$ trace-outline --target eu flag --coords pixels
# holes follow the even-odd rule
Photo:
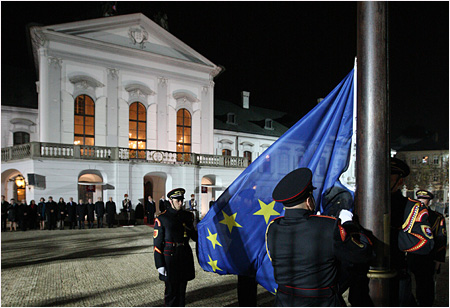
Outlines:
[[[273,267],[266,253],[265,240],[265,232],[269,221],[285,213],[283,204],[275,202],[272,198],[273,189],[284,176],[293,170],[302,167],[308,167],[313,173],[313,185],[317,188],[314,192],[318,211],[324,212],[322,201],[324,193],[335,185],[339,185],[339,177],[348,166],[353,124],[353,69],[338,86],[321,102],[282,136],[241,173],[218,199],[208,213],[198,225],[198,251],[199,263],[204,270],[222,274],[230,274],[254,276],[258,283],[274,294],[277,288],[273,275]]]

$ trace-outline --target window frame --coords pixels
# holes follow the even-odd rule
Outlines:
[[[129,132],[128,137],[129,135],[129,143],[130,157],[141,159],[145,159],[146,155],[145,155],[147,147],[147,110],[142,102],[135,101],[129,105],[129,126],[128,128]],[[132,110],[131,110],[134,105],[136,105],[136,111],[135,118],[132,119],[131,114]],[[132,132],[131,134],[132,125],[130,124],[134,124],[134,130],[136,133],[136,138],[132,138]],[[144,111],[143,120],[139,117],[140,112],[139,108],[143,108]],[[139,143],[144,142],[144,148],[139,148]],[[136,143],[136,148],[133,148],[131,145],[132,141]],[[140,124],[144,126],[144,130],[139,130]],[[144,134],[143,139],[140,135],[140,132]]]
[[[74,101],[74,145],[82,145],[95,146],[95,103],[94,99],[90,96],[86,94],[79,94]],[[76,133],[76,125],[77,127],[76,121],[77,117],[82,117],[82,125],[83,134]],[[93,114],[86,114],[86,98],[88,98],[92,101]],[[92,119],[92,134],[86,134],[86,119]],[[83,112],[79,112],[80,110],[78,99],[81,97],[84,97],[83,104]],[[86,144],[86,139],[92,138],[94,144],[90,145]],[[78,136],[82,141],[78,143],[76,140]]]
[[[13,146],[18,145],[20,145],[25,144],[30,142],[30,133],[23,131],[15,131],[17,132],[13,132]],[[16,137],[19,136],[20,136],[20,142],[18,143],[16,143]],[[24,138],[24,137],[28,137],[29,138]],[[23,139],[28,139],[28,141],[26,140]]]

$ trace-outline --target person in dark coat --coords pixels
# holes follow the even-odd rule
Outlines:
[[[37,221],[37,206],[35,202],[35,200],[31,200],[29,207],[30,212],[29,223],[29,228],[32,230],[36,229]]]
[[[92,199],[88,199],[88,202],[86,206],[87,208],[87,216],[88,224],[89,229],[93,228],[94,224],[95,216],[95,206],[92,202]]]
[[[1,232],[6,231],[6,224],[8,215],[8,211],[9,203],[5,200],[5,196],[3,194],[1,197]]]
[[[18,214],[19,226],[22,231],[26,231],[29,223],[29,207],[27,204],[25,199],[23,199],[19,205],[18,208]]]
[[[128,198],[128,194],[126,194],[124,195],[124,199],[122,202],[122,211],[125,216],[125,218],[127,221],[127,225],[130,225],[131,215],[131,211],[132,207],[131,202]]]
[[[37,210],[38,219],[40,223],[40,230],[44,230],[45,229],[46,213],[46,206],[45,199],[41,197],[40,202],[39,201]]]
[[[154,234],[154,251],[155,265],[159,274],[159,279],[165,282],[165,293],[164,298],[166,306],[180,307],[185,306],[185,295],[187,282],[195,278],[194,260],[192,251],[188,241],[191,239],[197,242],[198,236],[197,231],[194,227],[194,217],[192,213],[182,209],[185,191],[183,188],[176,188],[167,194],[168,199],[165,211],[155,219]]]
[[[109,200],[106,204],[106,220],[109,228],[112,228],[114,225],[115,221],[116,207],[115,202],[113,202],[113,198],[109,196]]]
[[[159,206],[159,211],[158,215],[162,213],[166,210],[165,201],[166,201],[164,197],[165,196],[162,196],[159,201],[158,208]]]
[[[64,222],[66,215],[66,203],[65,203],[63,198],[61,196],[57,205],[57,217],[59,225],[60,230],[63,230],[64,228]]]
[[[135,218],[138,219],[142,219],[143,221],[144,217],[144,207],[139,201],[137,205],[136,204],[135,213]]]
[[[408,265],[415,278],[416,286],[416,295],[418,307],[429,307],[433,306],[435,295],[435,275],[439,273],[441,264],[445,264],[445,260],[447,240],[447,236],[445,220],[444,216],[430,208],[430,201],[435,197],[431,192],[424,190],[418,190],[416,193],[416,197],[427,209],[429,213],[429,220],[435,243],[434,247],[430,253],[425,255],[415,254],[407,254]]]
[[[54,230],[56,229],[57,217],[57,204],[50,195],[48,201],[46,204],[46,213],[48,220],[48,230]]]
[[[10,231],[16,231],[17,229],[17,216],[18,206],[15,201],[15,199],[11,199],[10,202],[10,204],[8,210],[8,221],[10,221]]]
[[[83,201],[81,198],[76,206],[76,212],[78,224],[79,229],[84,229],[85,227],[86,206],[83,202]]]
[[[147,217],[147,224],[153,225],[154,224],[154,220],[156,209],[156,205],[152,197],[152,196],[149,195],[148,198],[145,203],[145,213]]]
[[[103,228],[103,217],[105,213],[105,205],[101,197],[98,197],[98,201],[95,204],[95,212],[97,216],[97,227],[99,228]]]
[[[73,199],[74,198],[70,197],[69,201],[66,205],[66,207],[68,219],[70,225],[70,229],[74,229],[76,225],[77,219],[77,210],[76,212],[77,203],[73,201]]]
[[[337,279],[337,260],[348,260],[355,263],[362,263],[367,262],[373,258],[372,244],[370,240],[353,222],[353,214],[347,210],[341,210],[338,218],[327,216],[316,215],[315,201],[312,193],[315,188],[312,184],[312,171],[307,168],[299,168],[289,173],[278,183],[273,192],[272,197],[276,202],[281,202],[285,207],[285,216],[280,216],[269,223],[266,233],[266,243],[267,253],[273,265],[274,271],[274,277],[278,287],[275,298],[275,306],[340,306],[344,305],[336,287]]]

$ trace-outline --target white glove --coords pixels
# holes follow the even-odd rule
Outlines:
[[[157,269],[160,274],[164,276],[167,276],[167,272],[165,267],[161,267]]]
[[[316,215],[320,216],[321,214],[320,210],[318,211],[317,211]]]
[[[352,221],[353,214],[349,211],[344,209],[340,211],[339,217],[341,220],[341,224],[343,224],[348,221]]]

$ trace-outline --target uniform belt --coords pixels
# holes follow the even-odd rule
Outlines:
[[[302,288],[290,286],[279,285],[278,288],[278,292],[279,292],[290,295],[302,297],[330,297],[337,293],[337,288],[334,286],[329,287],[312,289],[308,288]]]
[[[170,242],[166,242],[166,243],[171,245],[175,247],[179,246],[183,246],[186,244],[182,243]]]

